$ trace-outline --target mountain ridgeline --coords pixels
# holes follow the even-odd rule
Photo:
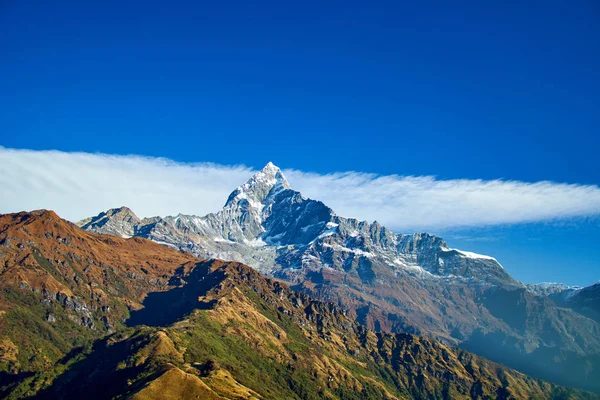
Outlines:
[[[203,258],[242,262],[271,277],[287,281],[295,290],[304,292],[317,299],[335,304],[366,327],[375,331],[423,335],[450,345],[458,346],[541,379],[600,392],[600,326],[593,301],[586,300],[584,305],[575,302],[559,302],[560,291],[525,285],[512,278],[494,258],[450,248],[443,239],[426,233],[407,235],[395,233],[376,222],[370,223],[340,216],[321,202],[305,198],[291,187],[279,168],[270,163],[244,184],[232,192],[221,211],[204,216],[182,215],[139,219],[128,207],[113,209],[77,223],[85,230],[125,237],[139,236]]]
[[[126,239],[84,231],[48,210],[0,215],[0,396],[9,399],[200,399],[493,399],[541,399],[598,398],[593,394],[540,381],[473,354],[427,338],[405,333],[375,332],[356,322],[348,312],[334,304],[318,301],[240,263],[204,259],[136,237]]]

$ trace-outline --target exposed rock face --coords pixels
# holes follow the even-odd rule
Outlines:
[[[453,345],[461,345],[532,374],[572,385],[589,385],[594,375],[599,377],[600,328],[597,322],[569,310],[559,310],[553,302],[539,295],[541,289],[526,286],[512,278],[494,258],[450,248],[443,239],[426,233],[397,234],[379,224],[338,216],[322,202],[305,198],[291,188],[279,169],[270,164],[231,194],[221,211],[202,217],[187,215],[145,219],[133,227],[137,235],[207,258],[215,258],[243,262],[270,276],[283,279],[313,296],[342,306],[369,328],[392,332],[407,332],[426,335]],[[92,225],[79,224],[90,230],[96,230]],[[114,230],[118,235],[125,227]]]
[[[88,218],[79,222],[79,224],[83,229],[92,230],[98,233],[104,233],[111,234],[125,238],[134,236],[135,232],[135,227],[139,225],[141,221],[128,207],[122,207],[109,210],[101,213],[94,217]]]

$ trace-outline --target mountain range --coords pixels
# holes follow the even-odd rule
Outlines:
[[[450,248],[443,239],[426,233],[398,234],[375,222],[370,223],[340,216],[320,201],[305,198],[291,187],[280,169],[270,163],[245,183],[233,191],[220,211],[205,216],[183,215],[139,219],[128,207],[112,209],[77,223],[84,230],[126,238],[141,237],[197,257],[241,262],[270,277],[286,282],[294,290],[337,306],[368,329],[385,334],[413,334],[425,336],[450,346],[457,346],[541,379],[600,392],[600,334],[598,285],[587,288],[573,288],[558,284],[526,285],[512,278],[493,257]]]
[[[84,231],[50,211],[41,210],[0,216],[0,307],[0,396],[9,399],[206,399],[492,399],[575,399],[593,399],[597,395],[544,382],[453,347],[427,338],[406,333],[375,332],[356,322],[345,310],[331,303],[318,301],[241,263],[207,260],[136,237],[126,239]]]

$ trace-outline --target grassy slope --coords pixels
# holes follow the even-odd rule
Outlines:
[[[227,277],[200,299],[200,304],[209,303],[212,308],[195,311],[186,318],[167,327],[160,328],[144,327],[126,329],[95,345],[84,354],[78,355],[56,366],[63,374],[39,374],[19,387],[19,396],[39,390],[38,398],[120,398],[153,399],[163,393],[166,398],[208,398],[335,399],[457,398],[594,398],[594,396],[559,388],[533,379],[470,354],[417,336],[376,334],[355,323],[331,305],[312,301],[304,295],[291,292],[284,286],[261,277],[253,271],[239,265],[225,265],[216,271]],[[36,386],[53,379],[52,385],[41,391]]]
[[[291,292],[287,286],[262,277],[255,271],[240,264],[215,261],[209,263],[141,239],[127,240],[84,232],[48,211],[0,216],[0,352],[0,391],[6,398],[122,398],[151,399],[162,393],[169,397],[314,399],[321,398],[359,399],[412,398],[564,398],[587,395],[543,383],[470,354],[421,337],[405,334],[391,335],[375,333],[358,324],[332,305],[313,301],[305,294]],[[125,327],[131,312],[131,322],[160,326]],[[82,303],[90,313],[81,312]]]

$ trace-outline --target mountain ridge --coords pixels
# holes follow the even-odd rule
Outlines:
[[[342,235],[345,242],[351,242],[360,234],[369,236],[371,240],[390,253],[396,250],[409,259],[409,268],[416,269],[415,259],[427,265],[426,271],[439,276],[459,278],[466,274],[467,279],[473,276],[472,268],[469,274],[459,268],[445,265],[444,259],[461,258],[490,261],[485,275],[481,274],[476,278],[490,279],[490,270],[495,270],[493,276],[511,283],[516,283],[494,258],[449,248],[443,239],[425,233],[409,235],[396,234],[375,221],[371,224],[365,221],[337,216],[333,210],[318,200],[305,199],[299,192],[293,190],[279,168],[270,162],[265,167],[231,193],[222,210],[202,217],[180,214],[173,216],[145,218],[142,222],[129,208],[112,209],[95,217],[97,221],[111,220],[112,214],[132,216],[138,223],[134,231],[158,242],[168,243],[205,257],[226,259],[227,251],[216,248],[203,239],[208,238],[221,243],[246,245],[257,248],[267,245],[280,247],[292,245],[309,246],[335,233]],[[110,231],[111,227],[104,228],[88,218],[77,223],[80,227],[102,233]],[[233,254],[235,260],[261,268],[253,263],[253,255]],[[422,249],[435,246],[444,256],[441,261],[430,254],[423,254]],[[344,250],[361,254],[361,243],[351,243],[351,248],[342,246]],[[297,220],[287,222],[279,216],[292,212]],[[273,261],[287,267],[294,267],[282,257]],[[389,265],[403,264],[408,260],[386,260]],[[167,234],[165,224],[175,229]],[[164,229],[155,229],[157,223]],[[302,264],[301,258],[293,261]],[[169,241],[169,233],[173,240]],[[270,256],[277,257],[277,253]]]
[[[443,239],[426,233],[407,235],[397,234],[379,224],[341,217],[320,201],[308,199],[292,189],[279,169],[270,164],[232,192],[221,211],[203,217],[183,215],[172,217],[145,219],[134,230],[144,237],[205,258],[218,258],[245,263],[270,276],[289,282],[297,290],[304,291],[314,297],[342,306],[368,328],[390,332],[407,332],[425,335],[449,344],[461,346],[539,377],[571,385],[589,385],[593,376],[600,376],[600,328],[597,322],[573,308],[558,307],[552,299],[513,279],[494,258],[450,248]]]
[[[152,399],[166,396],[193,398],[364,398],[562,398],[572,395],[593,399],[594,395],[553,386],[465,352],[423,337],[370,331],[356,322],[338,306],[313,299],[305,293],[293,291],[280,281],[266,278],[252,268],[236,262],[202,260],[138,237],[126,239],[85,231],[59,218],[53,211],[0,215],[0,258],[3,262],[0,297],[3,310],[0,320],[0,392],[8,398],[121,398]]]

